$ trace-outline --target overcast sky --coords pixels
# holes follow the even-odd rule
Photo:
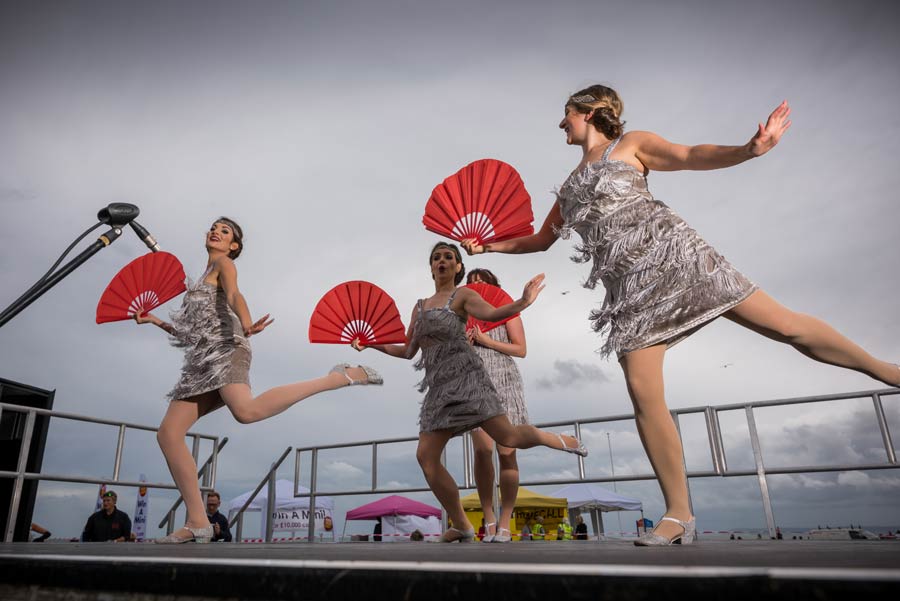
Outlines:
[[[255,317],[271,312],[276,323],[252,342],[254,390],[324,374],[336,362],[364,360],[384,372],[385,387],[345,390],[313,398],[266,422],[242,427],[224,410],[202,420],[195,430],[231,438],[220,462],[218,485],[226,500],[254,486],[283,448],[416,435],[419,375],[404,361],[306,341],[309,315],[323,293],[342,280],[370,279],[394,296],[405,323],[416,299],[432,294],[426,254],[437,238],[420,224],[424,205],[434,185],[470,161],[491,156],[516,166],[531,194],[538,226],[554,200],[552,193],[581,158],[557,127],[568,94],[594,82],[613,86],[624,97],[626,129],[650,130],[679,143],[743,144],[783,98],[792,104],[794,125],[772,154],[725,171],[651,174],[650,190],[678,212],[739,269],[785,305],[821,317],[883,359],[900,360],[896,326],[900,131],[898,6],[883,1],[840,2],[386,2],[4,2],[0,7],[0,305],[8,305],[39,276],[109,201],[132,202],[141,208],[140,220],[195,278],[205,269],[204,232],[219,214],[232,217],[244,226],[246,247],[238,263],[240,285]],[[156,426],[166,409],[164,396],[177,380],[182,356],[156,328],[93,323],[98,296],[118,269],[147,250],[129,231],[0,330],[0,377],[57,390],[54,409]],[[536,422],[631,413],[620,367],[593,353],[601,344],[586,319],[604,293],[580,288],[588,267],[570,262],[571,242],[561,241],[543,255],[471,257],[466,265],[491,268],[515,297],[528,277],[546,271],[548,288],[524,316],[529,356],[521,362],[530,414]],[[672,350],[665,365],[668,402],[672,408],[883,388],[865,376],[816,363],[722,319]],[[767,465],[880,462],[885,458],[869,400],[762,412],[757,416]],[[892,470],[772,478],[776,521],[785,525],[858,522],[900,526],[900,474]],[[115,429],[53,423],[43,469],[105,477],[112,473]],[[694,481],[693,500],[701,528],[722,529],[765,525],[756,481],[750,478]],[[94,486],[42,484],[35,519],[60,536],[77,535],[93,504]],[[617,475],[650,470],[632,423],[589,429],[589,474],[609,473],[609,436]],[[128,434],[122,477],[169,480],[152,435]],[[369,477],[367,456],[335,453],[319,465],[335,487],[355,486]],[[523,481],[575,472],[575,461],[543,450],[520,453]],[[739,411],[722,418],[730,465],[752,469],[746,422]],[[421,483],[411,446],[383,467],[383,482]],[[700,418],[683,423],[689,468],[710,465]],[[618,484],[618,491],[640,497],[653,520],[664,510],[656,483]],[[900,397],[884,399],[895,439],[900,435]],[[151,521],[158,523],[169,495],[157,494],[151,504]],[[133,492],[124,493],[119,506],[133,512]],[[367,499],[340,499],[340,512]]]

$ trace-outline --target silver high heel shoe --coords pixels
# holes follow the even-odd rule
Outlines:
[[[350,386],[355,385],[363,385],[367,384],[374,385],[383,385],[383,377],[374,369],[364,365],[359,365],[355,366],[364,370],[366,374],[366,380],[354,380],[347,374],[346,370],[352,367],[349,363],[343,363],[335,366],[331,369],[329,373],[338,373],[347,378]]]
[[[481,541],[481,542],[488,543],[492,542],[496,535],[496,522],[494,522],[485,524],[485,534]],[[495,534],[490,534],[488,531],[492,525],[495,529]]]
[[[506,528],[498,528],[496,535],[494,535],[491,541],[493,543],[509,543],[512,539],[510,530]]]
[[[683,533],[674,537],[671,540],[663,536],[650,532],[644,534],[637,540],[633,542],[637,546],[669,546],[675,544],[683,544],[685,545],[693,543],[696,538],[696,529],[695,516],[686,522],[669,516],[663,516],[660,521],[668,521],[675,522],[683,528]]]
[[[571,453],[584,457],[588,456],[588,451],[581,441],[576,438],[578,442],[578,447],[568,447],[563,439],[561,434],[556,434],[562,446],[561,450],[566,452]]]
[[[194,528],[187,526],[183,527],[193,535],[189,538],[176,537],[174,533],[161,538],[155,539],[153,543],[160,544],[179,544],[191,542],[202,543],[209,543],[213,537],[214,531],[212,524],[203,528]]]
[[[475,531],[474,529],[466,531],[461,530],[454,527],[449,527],[447,531],[442,534],[441,542],[448,543],[456,542],[465,543],[469,543],[473,541],[475,536]],[[452,531],[460,535],[456,538],[448,539],[447,537]]]

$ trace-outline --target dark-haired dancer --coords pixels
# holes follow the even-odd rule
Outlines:
[[[427,299],[419,300],[412,313],[405,345],[372,345],[376,349],[394,357],[410,359],[421,349],[422,355],[415,368],[426,370],[419,390],[426,393],[421,406],[419,420],[420,430],[417,457],[429,486],[454,525],[442,535],[445,542],[472,542],[475,532],[462,507],[456,483],[441,462],[441,455],[450,438],[479,426],[492,438],[504,446],[524,449],[540,445],[584,456],[587,452],[576,438],[542,431],[530,425],[513,426],[507,418],[495,389],[480,359],[466,339],[465,326],[468,315],[487,321],[499,321],[530,306],[543,288],[543,274],[526,283],[522,299],[495,309],[473,290],[456,286],[462,281],[465,270],[459,249],[453,244],[437,243],[428,257],[435,293]],[[359,350],[365,349],[354,339],[353,346]]]
[[[672,143],[651,132],[635,131],[623,135],[622,102],[615,90],[597,84],[573,94],[565,104],[565,116],[559,124],[570,145],[582,146],[582,160],[558,191],[558,198],[539,232],[526,237],[480,246],[470,239],[462,243],[468,252],[530,253],[547,250],[559,237],[568,238],[574,230],[582,239],[576,262],[593,262],[585,287],[594,288],[599,280],[607,290],[603,308],[591,314],[595,331],[609,333],[601,352],[618,354],[635,411],[638,432],[662,488],[667,510],[655,529],[638,540],[639,545],[668,545],[676,541],[691,543],[695,536],[695,521],[690,512],[680,440],[664,399],[662,368],[665,350],[720,315],[772,339],[789,344],[815,360],[859,371],[890,385],[900,385],[900,367],[875,358],[822,321],[782,307],[739,272],[669,208],[649,194],[646,177],[650,171],[707,170],[732,166],[771,151],[790,124],[787,102],[776,108],[747,144],[739,146],[685,146]]]
[[[197,466],[185,443],[185,434],[199,418],[225,405],[240,423],[253,423],[280,413],[299,401],[317,393],[353,384],[381,384],[381,378],[374,370],[362,366],[354,368],[346,364],[338,365],[326,376],[271,389],[254,398],[249,385],[251,354],[248,338],[261,332],[273,322],[267,315],[254,322],[246,302],[238,287],[234,261],[243,249],[241,228],[233,220],[222,217],[215,221],[206,235],[208,266],[198,281],[189,287],[180,310],[172,314],[172,324],[167,323],[149,313],[134,316],[138,324],[152,323],[170,334],[174,345],[185,349],[185,357],[180,380],[169,394],[170,404],[159,428],[157,438],[175,483],[184,500],[187,514],[185,527],[155,542],[159,543],[210,542],[214,527],[209,523],[197,480]]]
[[[467,337],[484,364],[486,370],[499,396],[507,417],[513,425],[529,424],[529,418],[525,403],[523,380],[513,357],[525,357],[527,350],[524,328],[519,316],[486,332],[482,332],[477,326],[467,331]],[[499,486],[502,503],[499,517],[495,515],[493,507],[494,481],[493,449],[496,443],[479,428],[472,431],[475,481],[486,522],[486,533],[483,542],[507,543],[511,541],[510,523],[519,487],[519,473],[515,449],[496,444],[499,467]],[[490,270],[479,268],[468,272],[467,283],[482,282],[499,287],[499,280]]]

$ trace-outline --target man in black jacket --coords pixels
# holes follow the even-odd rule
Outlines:
[[[91,515],[88,519],[81,537],[82,542],[99,542],[106,541],[123,542],[129,539],[131,532],[131,521],[128,515],[116,508],[117,496],[114,491],[106,491],[102,497],[102,506],[101,510]]]
[[[232,535],[230,531],[228,521],[226,517],[218,511],[221,501],[219,493],[215,491],[211,491],[207,496],[207,514],[209,521],[213,526],[214,530],[213,542],[223,541],[228,542],[232,542]]]

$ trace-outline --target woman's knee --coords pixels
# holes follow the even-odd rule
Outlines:
[[[510,470],[518,470],[516,454],[516,450],[507,448],[502,450],[498,448],[498,460],[501,471]]]
[[[241,424],[250,424],[259,421],[260,417],[257,411],[250,406],[239,403],[227,405],[235,420]]]

